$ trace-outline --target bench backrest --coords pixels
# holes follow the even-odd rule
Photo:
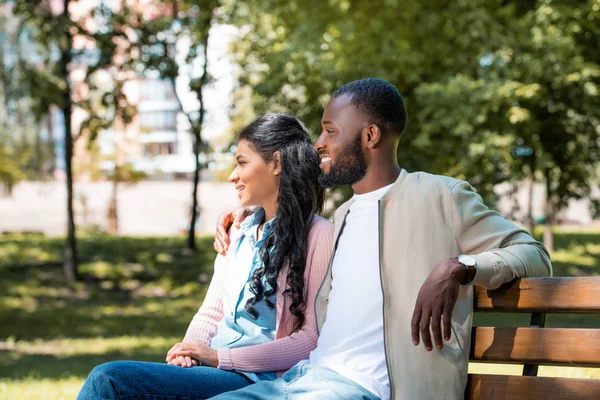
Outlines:
[[[491,312],[532,313],[531,326],[515,328],[473,327],[470,360],[491,363],[515,363],[524,364],[523,376],[485,375],[476,374],[470,375],[465,398],[475,400],[512,399],[557,399],[600,399],[600,380],[563,378],[537,377],[537,366],[545,365],[600,367],[600,316],[597,329],[561,328],[545,328],[545,313],[573,313],[600,314],[600,277],[575,277],[571,278],[532,278],[517,280],[492,291],[476,287],[474,311]]]

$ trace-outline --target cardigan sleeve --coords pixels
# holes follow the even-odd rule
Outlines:
[[[222,270],[226,261],[225,257],[218,255],[215,260],[215,270],[204,300],[201,306],[193,318],[188,328],[183,341],[197,341],[209,346],[211,340],[217,332],[218,326],[223,317],[223,304],[221,295],[222,281]]]
[[[463,254],[471,255],[477,261],[477,271],[472,283],[488,289],[494,289],[516,278],[529,277],[544,277],[552,275],[552,267],[548,252],[542,244],[535,240],[524,230],[518,227],[495,211],[489,209],[484,204],[481,198],[467,182],[459,182],[452,187],[450,205],[452,214],[454,233],[458,244]]]
[[[334,229],[332,222],[322,218],[316,218],[310,230],[308,240],[307,262],[304,275],[305,281],[305,297],[306,307],[304,311],[305,319],[303,326],[297,331],[283,337],[264,344],[230,349],[226,348],[218,350],[219,363],[218,368],[226,370],[236,370],[252,372],[263,372],[287,370],[302,360],[308,359],[310,352],[316,347],[318,336],[316,325],[315,308],[316,295],[327,272],[333,246],[332,244]],[[287,308],[282,311],[282,319],[287,322],[292,316]]]

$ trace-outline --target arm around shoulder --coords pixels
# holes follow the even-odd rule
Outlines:
[[[450,205],[454,234],[462,253],[470,255],[477,261],[477,272],[472,283],[490,289],[494,289],[505,283],[517,278],[530,277],[543,277],[552,275],[552,266],[548,252],[542,244],[534,239],[527,232],[501,216],[498,212],[491,210],[484,204],[481,198],[467,182],[458,182],[451,187]]]

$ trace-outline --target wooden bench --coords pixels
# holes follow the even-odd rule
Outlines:
[[[533,278],[517,280],[492,291],[476,288],[474,311],[486,312],[531,313],[531,326],[514,328],[486,327],[473,327],[470,360],[491,363],[513,363],[524,364],[523,376],[470,374],[465,399],[479,400],[524,399],[564,400],[600,399],[600,380],[588,379],[537,377],[538,365],[578,366],[583,367],[600,367],[600,315],[596,329],[562,328],[545,328],[545,313],[600,314],[600,277],[574,277],[570,278]]]

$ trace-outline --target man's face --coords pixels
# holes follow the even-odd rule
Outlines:
[[[368,124],[366,117],[353,106],[348,95],[344,95],[337,97],[332,97],[324,111],[321,122],[322,132],[314,146],[321,159],[321,174],[319,178],[320,184],[325,187],[330,187],[342,185],[351,185],[359,181],[365,176],[367,169],[366,161],[362,151],[361,132]]]

